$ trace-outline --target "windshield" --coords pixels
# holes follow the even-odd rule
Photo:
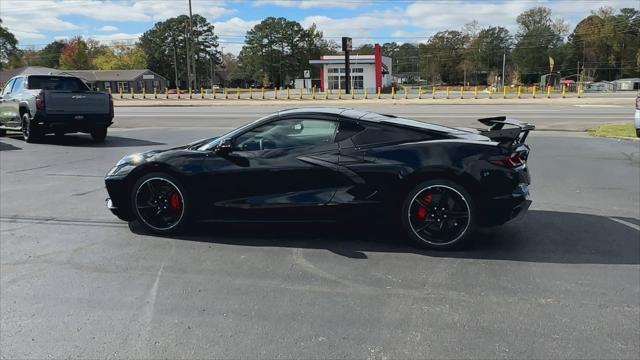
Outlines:
[[[214,149],[219,143],[221,141],[225,139],[233,137],[238,134],[243,132],[248,128],[253,126],[253,125],[263,121],[270,118],[274,117],[273,115],[269,115],[258,119],[250,123],[244,125],[229,132],[217,137],[201,146],[195,149],[201,151],[206,151]]]
[[[74,77],[48,76],[30,76],[28,79],[28,89],[56,90],[69,91],[84,91],[89,90],[87,86],[79,79]]]

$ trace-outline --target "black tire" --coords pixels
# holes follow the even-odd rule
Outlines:
[[[137,180],[132,189],[131,194],[131,207],[137,221],[145,228],[149,231],[158,234],[163,235],[179,233],[184,228],[188,222],[188,207],[190,203],[188,199],[186,190],[176,178],[164,173],[149,173]]]
[[[35,143],[41,140],[43,136],[41,132],[37,127],[31,120],[28,113],[24,113],[22,116],[21,130],[23,135],[23,139],[28,143]]]
[[[640,138],[640,129],[636,129],[636,136]]]
[[[476,228],[475,224],[476,220],[475,205],[471,196],[463,187],[449,180],[440,179],[426,181],[417,185],[407,194],[402,207],[402,226],[411,240],[421,247],[439,250],[444,250],[458,248],[467,241]]]
[[[93,129],[90,134],[94,142],[95,142],[99,143],[104,141],[107,135],[107,128],[105,127],[98,127]]]

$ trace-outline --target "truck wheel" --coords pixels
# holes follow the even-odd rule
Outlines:
[[[42,138],[42,134],[40,131],[31,120],[28,113],[24,113],[22,117],[22,121],[21,128],[24,140],[28,143],[33,143],[37,142]]]
[[[99,128],[94,128],[91,132],[91,136],[94,142],[102,142],[105,140],[107,133],[107,128],[105,127],[97,127]]]

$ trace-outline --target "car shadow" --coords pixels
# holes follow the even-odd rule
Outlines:
[[[166,145],[166,143],[145,140],[119,136],[108,135],[103,143],[97,143],[93,141],[90,135],[86,134],[67,134],[63,136],[47,135],[42,138],[38,144],[42,144],[63,146],[84,147],[106,148],[117,147],[130,147],[153,146]],[[12,138],[21,139],[21,135],[17,134],[15,135],[7,135]]]
[[[0,151],[15,150],[21,150],[22,148],[3,142],[0,141]]]
[[[532,210],[520,221],[493,228],[478,230],[461,250],[443,251],[423,250],[413,245],[392,226],[373,225],[369,222],[358,222],[347,225],[343,223],[209,223],[192,226],[186,234],[169,238],[191,241],[259,247],[280,247],[325,249],[342,256],[355,259],[367,259],[368,252],[389,252],[418,254],[430,257],[437,257],[553,263],[588,264],[640,264],[640,231],[604,216],[560,212]],[[134,233],[149,234],[133,221],[129,226]],[[638,225],[637,219],[616,218],[626,222]]]

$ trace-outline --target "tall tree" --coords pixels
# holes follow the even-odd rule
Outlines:
[[[55,68],[59,68],[59,60],[63,47],[64,49],[65,43],[62,41],[53,41],[40,50],[34,53],[31,59],[28,60],[29,65],[46,67]]]
[[[92,69],[93,67],[91,60],[89,47],[85,41],[79,35],[65,42],[59,60],[59,65],[60,69],[71,70],[77,70]]]
[[[115,44],[112,49],[108,49],[93,59],[93,64],[97,69],[106,70],[135,69],[144,69],[147,67],[145,53],[139,46],[131,46],[124,44]]]
[[[549,57],[559,57],[564,35],[567,29],[563,19],[552,19],[552,14],[550,9],[545,7],[535,7],[524,12],[518,16],[516,20],[519,26],[515,39],[516,43],[513,53],[513,58],[523,74],[525,79],[532,81],[537,81],[540,75],[548,73],[550,69]]]
[[[245,43],[238,57],[239,74],[247,80],[266,85],[271,83],[275,86],[283,87],[289,84],[291,80],[301,77],[303,70],[310,68],[309,59],[315,58],[324,53],[333,52],[335,44],[325,41],[321,33],[313,26],[305,30],[299,23],[282,18],[268,17],[246,33]]]
[[[165,76],[174,82],[177,76],[183,87],[188,86],[187,65],[188,67],[187,46],[191,55],[195,57],[197,79],[203,86],[208,83],[212,67],[220,63],[220,55],[218,49],[218,38],[214,31],[214,26],[207,21],[202,15],[194,14],[192,18],[193,28],[192,32],[193,38],[189,42],[189,16],[183,15],[158,22],[141,36],[139,45],[145,54],[149,69]],[[177,68],[177,75],[174,69]]]
[[[465,49],[469,42],[469,36],[460,31],[452,30],[448,30],[439,32],[430,37],[426,44],[420,44],[419,49],[422,74],[430,81],[436,83],[445,83],[449,84],[460,83],[464,80],[464,74],[463,57]]]
[[[503,56],[506,56],[507,64],[511,62],[510,59],[511,48],[513,44],[513,39],[508,30],[502,27],[490,27],[479,30],[471,40],[468,47],[465,52],[464,69],[469,75],[467,79],[473,82],[483,82],[486,80],[491,83],[493,79],[487,79],[488,75],[494,73],[501,73],[502,69]]]
[[[6,28],[2,26],[2,19],[0,19],[0,71],[9,61],[11,56],[15,54],[18,50],[17,45],[18,43],[14,35]]]

